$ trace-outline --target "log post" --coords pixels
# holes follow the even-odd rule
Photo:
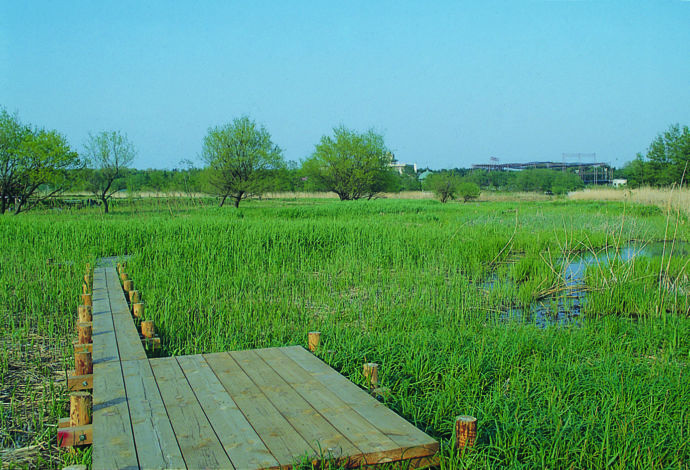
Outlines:
[[[122,264],[118,262],[117,264],[116,262],[116,265],[117,273],[120,274],[122,270]]]
[[[123,287],[125,292],[128,292],[134,289],[133,281],[129,279],[128,279],[123,282]]]
[[[80,352],[75,352],[75,375],[80,376],[92,374],[93,372],[92,356],[90,352],[86,351],[82,351]]]
[[[84,278],[84,283],[87,283],[85,284],[90,285],[91,279],[90,280],[90,275],[88,272],[86,275],[85,273],[83,280]]]
[[[91,423],[92,396],[87,392],[72,392],[70,395],[70,426],[74,427],[87,425]]]
[[[363,373],[368,386],[370,389],[375,388],[378,384],[378,369],[379,365],[376,363],[365,363],[363,367]]]
[[[92,302],[92,294],[90,293],[86,293],[88,294],[82,294],[82,304],[89,307],[92,307],[93,303]]]
[[[455,438],[456,448],[462,452],[467,449],[473,447],[476,439],[477,427],[477,419],[471,416],[462,415],[456,418],[455,429]]]
[[[153,338],[155,334],[155,329],[153,321],[147,320],[141,322],[141,331],[142,335],[146,338]]]
[[[320,337],[321,333],[318,331],[313,331],[308,333],[308,347],[311,352],[315,352],[319,345],[320,341]]]
[[[92,322],[82,322],[77,324],[78,334],[78,344],[88,344],[92,343]]]
[[[78,321],[81,322],[91,322],[92,320],[92,306],[80,305],[78,307]]]
[[[129,278],[128,274],[124,272],[120,272],[120,278],[123,282],[129,279]]]
[[[88,284],[84,283],[82,285],[82,293],[85,294],[89,293],[89,288]]]
[[[136,303],[140,301],[140,294],[138,290],[130,290],[128,294],[129,294],[129,299],[131,303]]]
[[[137,318],[139,318],[143,317],[144,311],[144,305],[141,301],[137,303],[133,303],[132,306],[133,316]]]

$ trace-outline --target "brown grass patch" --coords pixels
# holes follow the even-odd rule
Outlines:
[[[575,192],[569,194],[569,199],[577,200],[627,201],[632,203],[648,205],[655,205],[667,211],[671,210],[680,212],[690,217],[690,188],[656,188],[644,187],[635,189],[593,188]]]

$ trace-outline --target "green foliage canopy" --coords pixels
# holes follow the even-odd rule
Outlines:
[[[583,188],[584,184],[580,178],[575,173],[544,169],[530,169],[517,172],[514,180],[512,184],[512,189],[519,191],[551,192],[554,194],[565,194],[568,192]]]
[[[132,162],[136,154],[135,146],[128,140],[127,135],[116,131],[103,131],[94,135],[90,134],[85,146],[87,158],[87,168],[84,175],[87,189],[103,202],[105,214],[109,212],[109,201],[113,194],[123,188],[126,169]]]
[[[55,195],[66,189],[71,183],[72,170],[79,166],[80,160],[77,153],[71,149],[65,137],[56,131],[36,128],[21,123],[17,116],[9,114],[6,110],[0,109],[0,214],[5,213],[12,198],[15,214],[32,208],[39,202]]]
[[[394,183],[395,175],[389,165],[391,161],[391,155],[385,144],[383,136],[370,129],[362,134],[342,126],[333,129],[333,136],[323,136],[317,145],[312,156],[304,162],[304,169],[309,178],[313,178],[320,188],[336,193],[341,200],[354,200],[366,197],[370,199],[380,192],[384,191]]]
[[[657,186],[664,186],[675,184],[687,183],[687,172],[690,161],[690,127],[676,124],[671,126],[664,132],[660,134],[653,140],[648,149],[646,155],[638,154],[635,160],[626,165],[621,172],[624,177],[628,179],[628,184],[633,187],[644,185]]]
[[[229,196],[233,200],[235,207],[238,207],[242,199],[262,193],[270,184],[271,171],[285,166],[281,149],[272,142],[269,132],[263,126],[259,126],[247,116],[242,116],[225,125],[210,128],[203,141],[202,158],[207,166],[208,181],[211,187],[221,198],[220,204],[221,208]]]
[[[459,197],[465,202],[475,199],[480,195],[480,189],[479,185],[468,178],[460,176],[456,171],[443,171],[442,172],[434,173],[427,177],[425,183],[426,188],[431,190],[439,198],[440,202],[445,203],[451,200],[454,200]]]
[[[432,191],[439,199],[441,203],[445,203],[456,198],[458,187],[461,182],[461,178],[450,171],[441,171],[443,172],[434,173],[428,176],[425,181],[425,186]]]

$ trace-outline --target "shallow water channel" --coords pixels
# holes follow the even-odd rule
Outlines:
[[[566,265],[561,268],[567,288],[557,294],[545,297],[532,303],[527,313],[525,308],[517,307],[509,307],[500,317],[505,320],[510,319],[533,321],[540,327],[545,327],[555,325],[570,325],[577,322],[587,297],[584,281],[587,268],[594,265],[605,266],[617,259],[624,262],[630,261],[637,257],[653,258],[668,257],[671,249],[671,243],[655,242],[650,243],[634,242],[620,246],[617,251],[613,246],[603,249],[595,253],[587,252],[576,255],[571,258],[558,260]],[[690,256],[690,242],[676,242],[673,246],[673,256]],[[483,286],[489,291],[496,281],[495,277]]]

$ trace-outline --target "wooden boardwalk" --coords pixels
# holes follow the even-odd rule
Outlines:
[[[93,285],[93,469],[178,468],[248,469],[290,467],[297,463],[333,458],[349,466],[368,465],[410,459],[413,466],[430,465],[438,448],[438,443],[387,408],[306,350],[298,346],[163,358],[148,359],[133,321],[114,266],[102,266],[95,269]]]

